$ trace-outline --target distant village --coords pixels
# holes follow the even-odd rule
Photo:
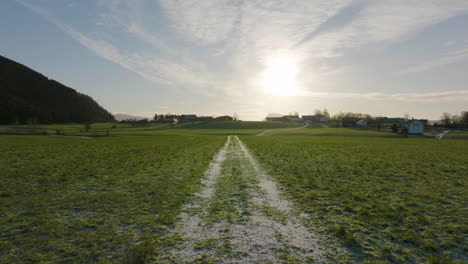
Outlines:
[[[317,124],[328,124],[329,126],[342,127],[363,127],[374,128],[378,130],[388,127],[394,132],[397,132],[405,134],[422,134],[427,127],[444,128],[455,128],[464,129],[468,128],[468,111],[463,111],[460,116],[455,115],[453,116],[446,113],[443,114],[440,120],[415,119],[408,116],[404,117],[373,117],[367,114],[353,113],[341,113],[334,116],[333,118],[326,114],[305,115],[293,114],[276,117],[266,117],[265,121],[299,122],[303,122],[308,125],[316,123]],[[324,112],[327,113],[326,109]]]
[[[442,128],[455,128],[464,129],[468,128],[468,111],[464,111],[459,115],[451,115],[447,113],[443,113],[440,120],[415,119],[407,115],[404,117],[373,117],[369,114],[353,113],[339,113],[331,117],[326,109],[322,111],[316,110],[314,115],[303,115],[301,116],[297,113],[286,115],[267,116],[264,120],[271,122],[297,122],[309,126],[315,124],[325,124],[330,127],[345,127],[370,128],[378,130],[390,128],[394,133],[413,134],[422,134],[427,127]],[[121,123],[135,123],[139,124],[154,123],[168,123],[175,125],[179,123],[211,121],[240,121],[236,113],[232,116],[226,115],[214,117],[212,116],[198,116],[195,114],[188,114],[178,115],[167,113],[169,114],[155,114],[153,119],[139,119],[141,120],[132,119],[122,120]]]
[[[282,121],[303,122],[307,124],[320,123],[329,124],[338,127],[374,127],[378,130],[386,126],[391,126],[395,133],[400,129],[406,129],[404,132],[408,134],[422,134],[424,131],[424,127],[428,126],[428,120],[424,119],[415,119],[407,120],[403,118],[390,118],[386,117],[370,118],[348,117],[343,117],[340,119],[331,119],[324,115],[304,115],[300,117],[297,115],[287,115],[280,117],[267,117],[266,121]]]

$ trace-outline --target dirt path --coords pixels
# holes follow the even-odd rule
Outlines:
[[[435,139],[442,139],[445,135],[449,133],[451,131],[443,131],[443,132],[439,134],[436,136],[435,135]]]
[[[213,263],[309,263],[322,260],[322,252],[315,236],[301,222],[304,218],[292,209],[292,204],[282,196],[275,183],[262,170],[258,163],[247,148],[237,136],[230,136],[221,150],[216,154],[205,175],[203,187],[190,204],[185,205],[184,209],[180,216],[175,232],[182,237],[181,242],[164,257],[165,261],[169,263],[196,263],[200,262]]]
[[[301,127],[287,128],[285,128],[277,129],[265,131],[258,134],[255,136],[261,136],[266,134],[269,133],[276,131],[283,130],[291,130],[303,128],[306,128],[311,125],[309,124],[307,124]]]

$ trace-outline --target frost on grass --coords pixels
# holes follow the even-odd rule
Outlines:
[[[191,203],[186,205],[181,215],[175,231],[183,237],[182,242],[172,250],[166,258],[175,263],[185,262],[210,261],[214,263],[274,263],[288,261],[293,261],[306,263],[322,260],[322,251],[319,246],[316,238],[305,226],[301,224],[300,217],[293,212],[291,203],[282,197],[274,182],[262,171],[258,163],[238,137],[234,136],[234,141],[229,136],[224,146],[214,157],[206,173],[202,190],[196,195]],[[227,217],[220,219],[219,215]]]
[[[241,141],[237,136],[235,138],[239,145],[242,152],[248,160],[250,164],[253,168],[258,178],[260,187],[266,192],[266,196],[268,196],[264,198],[267,199],[270,206],[282,211],[287,212],[291,209],[291,202],[285,199],[281,198],[275,182],[271,181],[267,176],[260,168],[259,164]]]
[[[225,161],[228,147],[231,141],[231,137],[229,135],[225,144],[221,150],[217,153],[210,164],[208,169],[205,173],[205,178],[201,181],[204,187],[198,196],[206,199],[210,198],[213,194],[214,190],[213,191],[213,186],[216,182],[217,179],[220,175],[222,169],[222,165]]]
[[[184,236],[184,243],[170,252],[172,256],[177,258],[179,260],[186,261],[195,258],[200,255],[203,254],[202,249],[199,245],[201,241],[212,239],[219,239],[222,235],[222,223],[210,226],[205,225],[203,220],[206,216],[206,210],[210,199],[214,193],[214,186],[221,173],[223,164],[226,159],[228,148],[231,143],[231,137],[229,136],[226,142],[219,152],[214,156],[206,172],[202,181],[202,189],[196,194],[192,202],[184,206],[182,212],[179,216],[180,220],[177,224],[176,231]]]
[[[313,234],[303,225],[299,221],[300,217],[294,214],[292,208],[292,203],[282,197],[274,182],[262,171],[258,163],[238,137],[234,137],[238,145],[238,149],[243,155],[246,165],[247,173],[253,173],[257,179],[260,190],[258,191],[252,190],[250,195],[252,207],[255,208],[248,222],[237,229],[238,237],[233,240],[238,240],[236,244],[240,245],[240,249],[251,248],[247,250],[254,254],[250,261],[255,262],[256,257],[276,255],[280,252],[285,253],[290,257],[294,258],[299,261],[305,261],[318,260],[322,259],[321,254],[317,240]]]

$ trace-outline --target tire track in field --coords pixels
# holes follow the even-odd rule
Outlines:
[[[249,164],[258,181],[258,185],[261,190],[261,194],[251,192],[252,202],[257,208],[266,208],[273,211],[274,215],[276,210],[276,218],[265,214],[257,210],[251,215],[251,222],[246,225],[244,229],[248,235],[259,233],[274,233],[276,240],[282,244],[281,251],[287,253],[288,256],[293,258],[297,261],[309,263],[312,261],[322,261],[322,250],[319,245],[316,236],[307,229],[300,221],[302,217],[296,214],[292,207],[292,203],[283,197],[277,187],[275,182],[270,179],[268,175],[264,173],[257,161],[239,138],[235,136],[237,142],[243,155]],[[270,242],[271,244],[272,239],[270,234],[270,237],[265,237],[261,240],[264,247]],[[251,263],[255,263],[255,259],[251,259]],[[275,254],[274,250],[268,254]],[[247,236],[248,239],[252,240],[251,236]]]
[[[203,218],[206,218],[206,209],[215,191],[214,186],[221,174],[222,168],[222,164],[225,162],[229,147],[231,143],[231,136],[228,136],[226,142],[219,152],[214,156],[208,168],[205,172],[204,178],[201,183],[203,187],[200,192],[196,193],[193,202],[185,205],[180,216],[180,221],[177,223],[176,232],[184,235],[184,244],[170,253],[178,260],[187,261],[197,257],[201,254],[197,248],[197,242],[211,238],[220,239],[223,235],[221,231],[224,224],[217,224],[212,226],[208,226],[203,223]]]
[[[276,129],[272,130],[264,131],[256,135],[257,136],[261,136],[266,134],[269,133],[276,131],[283,130],[293,130],[297,129],[306,128],[310,126],[310,124],[308,123],[301,127],[288,128]]]
[[[291,202],[282,197],[274,182],[261,170],[260,166],[248,149],[237,136],[229,136],[224,146],[215,156],[206,172],[202,190],[195,197],[192,203],[185,205],[175,231],[183,237],[182,243],[170,252],[169,256],[165,258],[166,262],[173,263],[192,263],[200,261],[207,261],[211,263],[281,263],[293,261],[300,263],[310,263],[314,261],[322,261],[322,251],[319,246],[316,238],[301,222],[301,217],[293,211]],[[220,208],[213,207],[221,204]],[[227,216],[222,219],[218,216]],[[218,212],[224,210],[229,212]]]

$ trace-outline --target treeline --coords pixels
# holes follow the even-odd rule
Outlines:
[[[161,121],[169,119],[174,119],[179,120],[181,117],[181,115],[166,113],[168,114],[155,114],[153,118],[154,121]]]
[[[170,113],[166,114],[155,114],[153,118],[154,119],[144,118],[140,118],[142,119],[136,118],[131,118],[125,119],[120,121],[120,123],[126,124],[143,125],[150,123],[158,122],[173,123],[175,119],[176,120],[180,120],[182,115],[171,114]]]
[[[157,114],[157,112],[154,116],[152,121],[176,120],[180,121],[184,120],[209,121],[238,121],[239,119],[237,113],[236,113],[232,116],[225,115],[221,116],[214,117],[212,116],[208,116],[186,115],[181,115],[168,113],[166,114]]]
[[[364,113],[346,112],[340,112],[332,116],[326,108],[322,110],[315,109],[313,114],[316,116],[324,116],[329,120],[340,120],[344,118],[361,118],[373,119],[378,118],[369,114]],[[290,113],[290,115],[294,115],[299,116],[299,113],[295,112],[294,114]]]
[[[194,114],[188,115],[184,115],[172,114],[169,113],[165,114],[155,114],[153,119],[144,118],[140,119],[134,118],[125,119],[119,122],[126,124],[137,125],[145,125],[149,123],[170,123],[174,124],[187,122],[208,121],[239,121],[238,117],[236,113],[232,116],[225,115],[216,117],[210,116],[198,116]]]
[[[362,119],[360,118],[373,119],[377,119],[378,117],[370,115],[370,114],[363,113],[345,112],[340,112],[334,115],[333,115],[331,119],[336,120],[340,120],[344,118],[355,118]]]
[[[445,112],[441,115],[440,125],[441,124],[447,126],[459,124],[468,124],[468,111],[463,111],[459,114],[455,114],[453,115],[449,113]]]
[[[58,82],[50,79],[35,71],[23,65],[4,57],[0,56],[0,124],[37,124],[60,123],[86,123],[114,121],[113,115],[103,108],[89,96],[81,93]]]
[[[362,118],[379,120],[385,117],[379,116],[375,116],[368,114],[364,113],[348,112],[340,112],[334,115],[330,115],[327,109],[321,110],[314,110],[314,115],[322,115],[326,117],[330,120],[340,120],[344,118],[357,118],[361,119]],[[448,125],[459,124],[468,124],[468,111],[463,111],[458,114],[452,114],[445,112],[441,115],[440,120],[432,121],[436,124]],[[404,114],[401,118],[408,120],[413,118],[408,114]],[[299,113],[296,112],[293,114],[299,116]]]

